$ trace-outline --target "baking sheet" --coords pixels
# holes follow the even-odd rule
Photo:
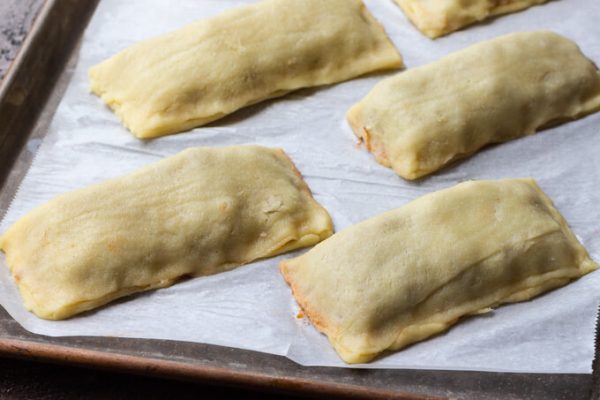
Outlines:
[[[202,129],[141,143],[119,125],[117,118],[98,99],[88,93],[86,69],[130,44],[249,1],[178,1],[176,7],[163,0],[103,0],[84,37],[79,63],[44,143],[31,141],[28,146],[39,147],[37,156],[0,228],[1,232],[30,209],[63,192],[126,173],[135,168],[192,146],[215,146],[249,143],[283,147],[300,169],[317,198],[332,214],[337,230],[407,202],[423,194],[450,186],[462,180],[533,176],[554,200],[595,260],[600,261],[600,210],[595,206],[600,199],[600,169],[598,132],[599,114],[536,135],[485,150],[474,157],[418,183],[408,183],[377,164],[366,151],[355,148],[356,141],[344,119],[345,111],[387,74],[363,78],[323,88],[305,90],[248,108]],[[170,288],[134,296],[71,320],[55,322],[43,321],[24,310],[7,268],[0,267],[0,303],[19,323],[32,332],[55,336],[85,335],[169,339],[211,343],[284,355],[304,365],[344,366],[326,341],[306,320],[296,318],[297,308],[289,291],[277,271],[278,260],[295,255],[289,254],[222,274],[183,282]],[[595,307],[600,300],[600,273],[593,273],[567,286],[526,303],[504,306],[487,315],[470,318],[444,334],[367,365],[378,368],[460,369],[526,372],[589,372],[593,350],[593,327]],[[370,0],[367,5],[384,26],[404,56],[408,68],[421,65],[473,43],[517,30],[551,29],[574,39],[594,62],[600,62],[600,29],[595,22],[600,15],[600,4],[595,0],[560,0],[472,28],[432,42],[416,31],[396,6],[389,0]]]

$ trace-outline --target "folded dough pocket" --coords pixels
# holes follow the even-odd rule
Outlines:
[[[474,45],[430,64],[405,71],[382,81],[363,99],[351,108],[347,116],[353,130],[381,164],[393,168],[396,173],[406,179],[417,179],[438,170],[452,161],[469,156],[488,144],[503,142],[534,133],[544,127],[579,117],[600,110],[600,72],[581,52],[575,43],[555,33],[544,31],[527,33],[514,33]]]
[[[335,83],[377,70],[402,67],[402,59],[382,27],[367,10],[361,0],[264,0],[254,4],[235,8],[213,18],[196,22],[174,32],[135,44],[107,60],[91,68],[89,74],[92,91],[99,96],[112,108],[134,135],[140,138],[151,138],[187,130],[214,121],[243,107],[302,88]]]
[[[430,38],[436,38],[454,31],[471,24],[496,16],[522,10],[549,1],[546,0],[433,0],[395,0],[418,29]]]
[[[0,239],[0,249],[6,253],[7,262],[28,309],[44,319],[62,319],[107,303],[115,299],[132,293],[171,285],[184,276],[201,276],[225,271],[257,259],[314,244],[331,235],[332,225],[329,215],[312,197],[309,189],[283,150],[252,146],[235,146],[220,148],[193,148],[140,169],[133,173],[60,196],[35,209],[16,222]]]
[[[562,285],[598,268],[575,237],[551,201],[531,179],[465,182],[448,189],[426,195],[400,208],[382,214],[339,232],[301,256],[281,263],[281,272],[292,289],[295,298],[316,327],[326,335],[342,359],[349,363],[368,362],[386,350],[396,350],[446,330],[463,316],[481,313],[503,303],[522,301]]]

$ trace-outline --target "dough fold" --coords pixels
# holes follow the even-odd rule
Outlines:
[[[503,142],[534,133],[540,129],[584,116],[600,109],[600,73],[595,65],[583,55],[575,43],[557,34],[547,31],[510,34],[474,45],[427,65],[405,71],[378,83],[369,94],[349,110],[347,118],[355,134],[362,139],[379,163],[392,168],[399,175],[406,179],[416,179],[434,172],[455,160],[467,157],[486,145]]]
[[[328,213],[314,199],[299,173],[282,150],[253,146],[234,146],[221,148],[191,148],[176,155],[146,166],[128,175],[59,196],[22,217],[0,237],[0,250],[5,251],[7,262],[28,310],[45,319],[64,319],[81,312],[95,308],[128,294],[171,285],[183,277],[209,275],[232,269],[248,262],[317,243],[332,234],[332,224]]]
[[[282,262],[280,268],[296,299],[317,329],[326,334],[341,358],[348,363],[368,362],[386,350],[397,350],[446,330],[464,316],[486,312],[502,303],[525,301],[536,295],[560,286],[598,268],[549,199],[532,179],[510,179],[495,181],[472,181],[426,195],[400,208],[384,213],[339,232],[299,257]]]
[[[395,0],[415,26],[423,33],[431,38],[436,38],[492,17],[518,11],[547,2],[549,0]]]
[[[378,70],[402,67],[402,59],[380,25],[359,0],[264,0],[255,4],[235,8],[213,18],[196,22],[176,31],[135,44],[89,70],[91,91],[99,96],[113,109],[128,129],[139,138],[150,138],[180,132],[209,123],[246,106],[302,88],[335,83]]]

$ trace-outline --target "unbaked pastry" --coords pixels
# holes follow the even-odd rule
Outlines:
[[[533,133],[545,127],[577,118],[600,109],[600,73],[594,64],[583,55],[575,43],[555,33],[543,31],[527,33],[514,33],[474,45],[430,64],[405,71],[378,83],[367,96],[351,108],[346,116],[356,135],[361,138],[380,163],[391,168],[405,179],[416,179],[434,172],[454,160],[466,157],[488,144],[503,142]]]
[[[486,19],[491,17],[514,12],[549,1],[547,0],[395,0],[419,30],[431,38],[435,38],[457,30],[463,27]]]
[[[135,44],[89,70],[91,90],[105,101],[137,138],[150,138],[179,132],[214,121],[241,108],[300,88],[335,83],[377,70],[402,67],[401,57],[386,35],[382,27],[367,10],[361,0],[264,0],[255,4],[233,9],[213,18],[196,22],[174,32]]]
[[[326,335],[342,359],[348,363],[368,362],[386,350],[396,350],[444,331],[464,316],[486,312],[502,303],[524,301],[568,282],[598,268],[575,237],[551,201],[531,178],[510,180],[465,182],[448,189],[426,195],[400,208],[382,214],[339,232],[301,256],[281,263],[281,270],[296,299],[315,326]]]
[[[185,276],[199,276],[222,272],[252,261],[316,243],[332,234],[332,225],[329,215],[312,197],[308,188],[298,172],[282,150],[251,146],[236,146],[221,148],[193,148],[140,169],[133,173],[60,196],[35,209],[16,222],[0,239],[0,249],[6,253],[7,262],[23,298],[26,308],[45,319],[61,319],[92,309],[129,294],[170,285]]]

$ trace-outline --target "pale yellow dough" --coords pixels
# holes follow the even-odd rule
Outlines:
[[[417,179],[433,172],[455,160],[469,156],[488,144],[503,142],[533,133],[542,128],[600,110],[600,73],[594,64],[583,55],[575,43],[555,33],[543,31],[527,33],[514,33],[474,45],[430,64],[403,72],[379,82],[366,97],[352,107],[346,116],[356,135],[361,138],[380,163],[391,168],[404,179]]]
[[[6,253],[7,262],[23,298],[26,308],[45,319],[62,319],[99,306],[131,293],[168,286],[185,276],[201,276],[225,271],[257,259],[271,256],[297,248],[312,245],[331,235],[332,225],[329,215],[312,197],[308,188],[292,163],[282,150],[251,146],[236,146],[221,148],[193,148],[140,169],[133,173],[60,196],[35,209],[16,222],[0,239],[0,249]]]
[[[281,263],[281,271],[291,287],[298,302],[316,327],[326,335],[342,359],[348,363],[368,362],[386,350],[397,350],[446,330],[464,316],[485,312],[502,303],[522,301],[562,285],[598,268],[575,237],[551,201],[531,179],[465,182],[448,189],[426,195],[400,208],[382,214],[339,232],[301,256]]]
[[[549,0],[395,0],[418,29],[430,38],[436,38],[457,30],[468,25],[499,15],[515,12],[529,7],[547,2]]]
[[[371,15],[360,0],[264,0],[258,3],[233,9],[213,18],[193,23],[177,31],[135,44],[89,70],[91,90],[105,101],[137,138],[150,138],[184,131],[216,120],[241,108],[300,88],[335,83],[377,70],[402,67],[401,57],[386,35],[382,27]]]

